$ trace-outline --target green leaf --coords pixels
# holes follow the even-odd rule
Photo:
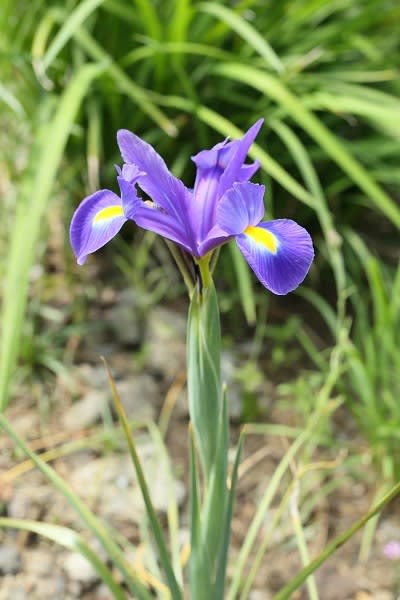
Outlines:
[[[109,530],[105,526],[89,509],[85,504],[75,493],[69,485],[47,464],[34,452],[30,449],[20,437],[3,414],[0,413],[0,425],[7,433],[18,447],[35,465],[43,474],[47,479],[64,497],[73,510],[74,509],[91,532],[100,541],[110,558],[123,575],[126,584],[134,595],[135,594],[139,600],[151,600],[152,596],[140,581],[134,570],[125,558],[121,550],[115,541],[111,538]]]
[[[225,514],[225,520],[222,529],[223,535],[219,553],[216,575],[215,592],[215,598],[223,598],[224,596],[225,585],[228,556],[231,525],[235,500],[239,466],[244,440],[244,435],[241,433],[238,444],[234,463],[230,480],[230,487]]]
[[[189,562],[189,576],[191,596],[192,600],[208,600],[212,597],[212,572],[207,550],[202,542],[201,527],[200,491],[199,486],[201,480],[201,476],[196,457],[196,441],[194,431],[190,425],[189,432],[190,472],[190,498],[191,550]]]
[[[375,507],[345,531],[328,544],[320,554],[303,569],[282,589],[274,596],[273,600],[286,600],[292,597],[292,595],[306,580],[320,566],[337,550],[350,539],[372,518],[379,513],[395,498],[400,495],[400,483],[397,483],[376,505]]]
[[[248,324],[250,325],[254,325],[256,321],[256,315],[255,298],[252,285],[253,278],[251,276],[249,268],[236,244],[231,243],[228,247],[230,251],[239,289],[240,298],[243,310]]]
[[[224,389],[222,411],[219,421],[218,434],[218,440],[212,473],[205,492],[205,499],[202,517],[202,533],[201,542],[206,552],[208,550],[212,577],[214,586],[218,568],[219,556],[221,551],[221,547],[226,543],[226,537],[229,536],[229,523],[226,522],[226,516],[229,492],[227,486],[228,453],[229,449],[229,420],[226,390]],[[213,597],[219,597],[215,591]],[[224,529],[228,524],[228,530]]]
[[[178,133],[175,126],[161,110],[151,101],[150,94],[141,87],[120,68],[113,60],[111,55],[107,53],[97,41],[83,28],[79,28],[75,33],[75,38],[81,46],[89,55],[94,60],[99,61],[104,61],[107,65],[107,73],[121,92],[125,93],[136,104],[147,114],[169,135],[174,136]]]
[[[225,22],[229,26],[248,43],[248,45],[256,51],[274,71],[280,73],[284,71],[284,66],[279,57],[267,41],[250,23],[226,6],[212,2],[205,2],[198,5],[198,10],[205,12],[212,15]]]
[[[3,303],[1,316],[0,367],[0,410],[4,410],[8,402],[9,385],[18,355],[21,331],[28,291],[29,270],[35,257],[35,248],[52,190],[70,132],[82,101],[93,80],[103,72],[104,65],[92,64],[83,66],[78,70],[59,100],[55,113],[51,113],[52,105],[47,107],[48,124],[42,131],[31,154],[31,162],[37,168],[33,180],[28,174],[25,182],[24,197],[20,199],[11,235],[10,246],[3,296]]]
[[[68,549],[79,553],[87,559],[93,567],[101,579],[107,586],[116,600],[127,600],[125,593],[115,580],[111,572],[105,564],[100,560],[98,556],[90,547],[81,536],[72,529],[52,524],[27,520],[0,517],[0,528],[11,528],[31,532],[47,538]]]
[[[167,578],[168,584],[173,600],[182,600],[182,593],[177,582],[172,566],[171,561],[166,545],[162,529],[151,500],[145,477],[143,472],[133,436],[121,401],[112,375],[107,363],[103,357],[103,362],[106,368],[116,410],[123,429],[142,494],[150,524],[159,553],[161,563],[164,569]]]
[[[220,331],[219,312],[216,293],[213,283],[208,287],[204,287],[201,292],[197,288],[193,293],[190,305],[188,320],[187,339],[188,398],[190,415],[196,435],[196,442],[199,449],[207,483],[212,471],[217,448],[218,432],[222,403],[220,367]]]
[[[360,188],[367,196],[370,202],[391,220],[400,229],[400,210],[396,204],[370,176],[368,172],[347,150],[343,143],[311,112],[305,106],[295,95],[291,93],[279,79],[259,69],[237,63],[228,63],[215,67],[215,73],[245,83],[269,97],[288,110],[292,118],[308,133]]]
[[[57,33],[40,62],[43,72],[45,72],[50,65],[61,51],[66,44],[73,36],[86,19],[105,1],[103,0],[85,0],[79,2],[74,10],[70,12]]]

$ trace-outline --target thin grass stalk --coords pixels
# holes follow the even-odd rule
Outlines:
[[[150,524],[160,556],[160,560],[167,578],[168,584],[171,594],[173,600],[182,600],[182,592],[177,582],[172,566],[170,557],[165,542],[163,532],[151,500],[146,480],[141,465],[132,433],[111,372],[105,359],[102,357],[107,373],[116,410],[123,429],[140,487]]]
[[[226,63],[215,68],[217,74],[242,82],[256,89],[286,107],[292,117],[325,151],[343,170],[366,195],[376,208],[390,219],[400,229],[400,210],[394,202],[370,176],[366,169],[351,155],[335,135],[311,112],[277,78],[261,70],[236,63]]]
[[[18,356],[23,317],[26,306],[29,284],[29,271],[35,256],[35,246],[40,233],[41,226],[71,129],[82,101],[92,81],[104,71],[104,65],[90,64],[79,69],[63,93],[55,111],[32,153],[32,159],[38,167],[32,182],[28,177],[26,193],[27,197],[19,204],[10,242],[11,247],[7,265],[7,271],[3,294],[3,302],[1,316],[1,324],[2,336],[0,344],[0,411],[7,407],[10,381]]]
[[[95,537],[99,539],[110,558],[121,572],[128,587],[141,600],[151,600],[152,596],[142,584],[137,575],[125,558],[121,550],[111,537],[109,531],[104,525],[88,508],[85,504],[75,493],[65,481],[48,465],[40,459],[38,455],[31,450],[20,437],[3,414],[0,413],[0,425],[22,451],[35,465],[43,474],[50,483],[62,494],[69,504],[77,513]]]
[[[45,537],[75,552],[78,552],[87,559],[101,579],[109,589],[113,596],[117,600],[128,600],[121,586],[115,580],[111,572],[105,564],[100,560],[98,556],[78,533],[68,528],[52,524],[33,521],[23,519],[5,518],[0,517],[0,528],[9,528],[32,532],[42,537]]]
[[[394,499],[400,495],[400,483],[397,483],[382,499],[376,506],[363,517],[357,521],[343,533],[338,536],[329,544],[325,548],[309,565],[301,571],[281,590],[274,596],[273,600],[288,600],[292,595],[306,580],[320,566],[337,550],[356,534],[368,521],[379,513]]]

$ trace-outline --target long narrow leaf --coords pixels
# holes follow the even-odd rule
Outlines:
[[[242,17],[237,14],[232,10],[222,4],[218,4],[215,2],[206,2],[199,4],[198,9],[214,16],[223,21],[228,25],[246,41],[265,61],[273,70],[279,73],[284,72],[284,66],[277,54],[265,38],[248,22]]]
[[[256,321],[256,314],[255,297],[252,284],[253,278],[250,273],[248,265],[243,259],[243,257],[236,244],[229,244],[229,248],[238,285],[241,302],[244,314],[249,325],[253,325]]]
[[[109,381],[116,410],[123,429],[142,494],[150,524],[159,553],[161,562],[167,578],[173,600],[182,600],[182,593],[177,582],[172,566],[170,557],[166,546],[164,537],[161,526],[151,500],[148,488],[137,451],[134,439],[121,401],[112,375],[107,363],[103,357],[103,361],[106,368]]]
[[[130,590],[141,600],[151,600],[152,596],[142,584],[137,575],[125,558],[121,550],[111,537],[109,531],[99,519],[94,515],[80,498],[75,493],[72,489],[49,465],[42,461],[38,455],[30,449],[20,437],[3,414],[0,413],[0,425],[22,451],[35,465],[43,474],[52,485],[62,494],[69,504],[76,512],[91,532],[102,544],[107,553],[124,577],[126,583]]]
[[[292,595],[316,569],[320,566],[338,549],[352,537],[372,518],[379,513],[395,498],[400,495],[400,483],[398,483],[388,492],[376,506],[363,517],[356,522],[344,532],[335,538],[331,543],[326,546],[322,552],[301,571],[282,589],[274,596],[273,600],[286,600],[292,597]]]
[[[100,560],[98,556],[90,547],[80,535],[72,529],[57,525],[35,521],[21,519],[5,518],[0,517],[0,528],[8,528],[17,529],[34,533],[47,538],[72,551],[77,552],[84,556],[93,567],[101,579],[107,586],[116,600],[128,600],[123,590],[115,580],[111,572],[105,564]]]
[[[370,176],[364,167],[349,153],[344,145],[314,114],[307,109],[301,101],[288,90],[282,82],[272,75],[258,69],[237,63],[228,63],[216,67],[216,73],[235,80],[240,81],[256,89],[285,107],[290,113],[292,117],[325,151],[352,179],[365,193],[372,204],[392,221],[400,229],[400,210],[395,203]]]
[[[236,493],[239,467],[244,440],[244,435],[241,433],[238,444],[234,463],[231,476],[230,487],[228,499],[228,503],[226,508],[225,521],[223,528],[223,538],[220,550],[219,559],[217,569],[216,578],[215,593],[217,598],[223,598],[224,594],[228,556],[231,525]]]
[[[0,366],[0,411],[4,409],[8,402],[8,393],[10,380],[18,355],[22,323],[27,299],[29,271],[35,256],[35,247],[45,213],[67,141],[81,103],[91,83],[104,69],[104,65],[92,64],[80,68],[64,92],[50,121],[32,152],[32,161],[37,168],[35,177],[26,181],[29,186],[19,204],[17,214],[11,235],[10,252],[8,260],[6,279],[4,287],[1,319]]]
[[[44,72],[45,72],[66,44],[73,36],[78,29],[84,22],[105,0],[84,0],[78,3],[75,9],[71,11],[64,22],[51,43],[41,61],[41,65]]]

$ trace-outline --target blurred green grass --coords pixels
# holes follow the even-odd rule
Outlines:
[[[99,187],[114,186],[113,164],[120,162],[115,141],[116,129],[128,127],[155,145],[173,169],[190,187],[194,171],[187,157],[227,135],[236,136],[262,115],[266,122],[251,155],[261,161],[260,180],[268,186],[266,209],[269,215],[293,217],[311,230],[318,255],[305,287],[299,292],[308,304],[311,319],[297,334],[318,373],[325,377],[331,352],[345,331],[349,332],[349,350],[340,388],[366,436],[383,475],[393,477],[399,470],[400,460],[394,448],[400,421],[396,400],[399,379],[392,374],[399,360],[396,356],[399,306],[391,290],[398,290],[399,225],[400,51],[400,7],[395,0],[301,0],[228,2],[83,0],[60,3],[48,0],[4,1],[0,8],[0,85],[1,187],[5,210],[0,226],[2,297],[0,357],[0,406],[6,407],[15,367],[29,341],[26,324],[32,265],[44,260],[47,240],[46,225],[56,198],[68,198],[62,211],[67,278],[76,278],[66,233],[70,215],[83,196]],[[242,309],[258,335],[257,316],[270,300],[257,287],[239,256],[222,256],[224,268],[218,272],[224,303],[235,316]],[[123,273],[129,281],[142,281],[146,265],[132,263],[123,250]],[[310,332],[317,313],[327,322],[327,331],[317,343]],[[306,398],[298,398],[299,407],[308,403]]]

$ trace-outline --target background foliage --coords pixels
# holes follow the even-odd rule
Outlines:
[[[235,136],[262,115],[266,123],[251,154],[261,162],[259,179],[268,185],[267,214],[294,218],[312,231],[318,257],[305,287],[275,311],[264,291],[256,288],[245,267],[231,248],[223,257],[218,277],[228,324],[237,322],[242,308],[259,341],[274,339],[276,363],[288,369],[294,340],[301,343],[310,371],[293,383],[299,414],[313,411],[313,387],[325,379],[331,367],[332,350],[340,343],[345,349],[345,364],[337,385],[369,443],[369,449],[383,478],[393,478],[399,470],[398,433],[400,425],[399,394],[399,237],[399,48],[400,6],[393,0],[304,0],[217,2],[198,2],[194,0],[88,0],[60,3],[48,0],[4,0],[0,10],[0,61],[2,76],[0,84],[1,190],[3,211],[0,226],[2,297],[0,356],[0,404],[6,407],[17,361],[26,368],[60,369],[59,353],[71,327],[81,326],[86,312],[77,292],[61,317],[47,306],[48,291],[60,275],[73,287],[78,283],[67,239],[68,220],[81,198],[99,187],[115,186],[113,164],[120,162],[115,141],[116,129],[129,128],[155,145],[175,173],[191,186],[194,171],[187,157],[229,135]],[[167,293],[162,272],[172,270],[164,252],[154,258],[152,238],[137,236],[107,250],[128,280],[158,295]],[[54,245],[63,253],[62,265],[51,264]],[[291,311],[302,314],[304,319],[290,319]],[[141,260],[130,258],[133,244]],[[259,316],[268,314],[269,326]],[[31,267],[42,264],[39,274]]]

